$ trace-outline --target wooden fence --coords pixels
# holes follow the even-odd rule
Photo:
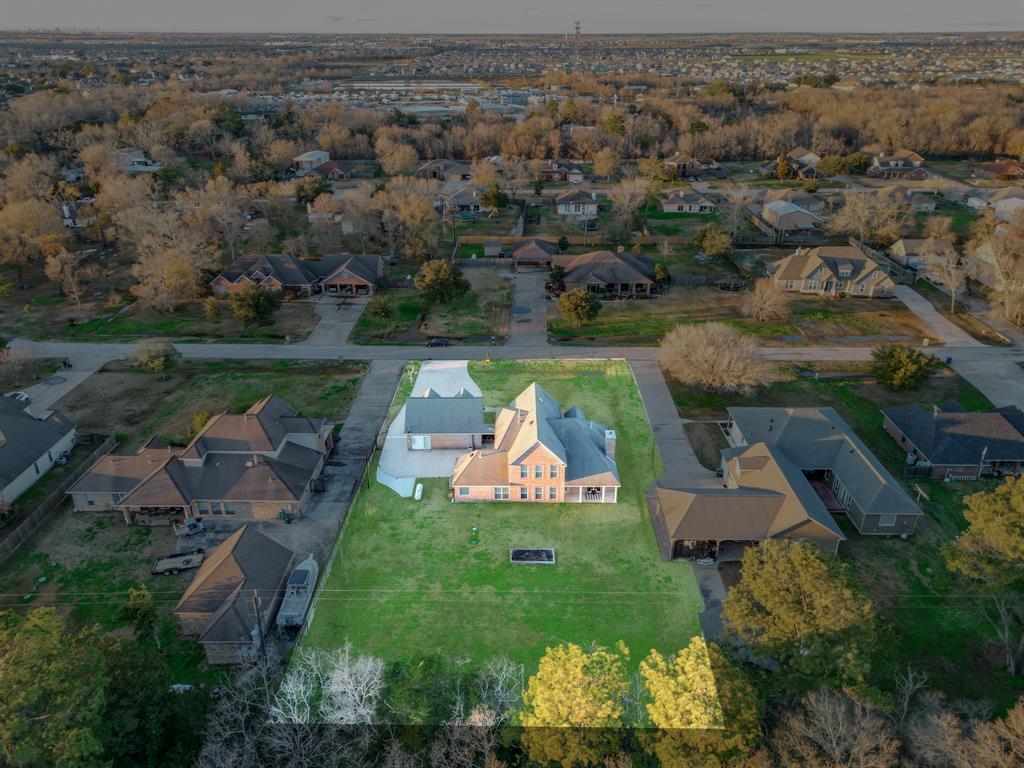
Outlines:
[[[64,500],[66,491],[84,475],[95,463],[98,459],[112,450],[117,443],[114,437],[109,435],[89,435],[79,437],[79,442],[102,440],[95,451],[89,456],[37,505],[34,510],[0,541],[0,564],[6,562],[27,539],[42,525],[52,512],[59,508]]]

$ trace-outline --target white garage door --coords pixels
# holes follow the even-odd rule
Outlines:
[[[412,435],[412,450],[430,450],[430,435]]]

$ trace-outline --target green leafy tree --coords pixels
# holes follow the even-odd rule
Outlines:
[[[66,631],[64,621],[52,608],[40,608],[22,618],[9,611],[0,612],[0,750],[1,762],[13,766],[55,766],[59,768],[98,768],[109,764],[102,757],[103,747],[98,737],[104,708],[106,664],[91,630],[75,634]]]
[[[466,295],[472,287],[460,268],[450,261],[441,259],[428,261],[424,263],[415,277],[414,284],[428,304],[444,304]]]
[[[280,307],[282,300],[280,292],[254,283],[247,283],[231,294],[229,299],[232,312],[236,318],[246,326],[265,325],[271,323],[274,315]]]
[[[853,579],[844,565],[834,557],[823,558],[811,543],[770,540],[743,552],[740,580],[730,591],[724,603],[723,620],[726,628],[759,654],[775,660],[794,677],[793,683],[819,685],[822,681],[850,685],[862,684],[869,670],[876,637],[876,617],[872,602]]]
[[[369,303],[367,308],[372,316],[383,320],[390,319],[394,313],[392,306],[385,300],[379,296],[373,298]]]
[[[819,176],[832,177],[847,174],[847,164],[841,156],[835,155],[826,155],[820,159],[816,166],[816,172]]]
[[[644,750],[658,758],[658,764],[664,768],[718,767],[731,764],[751,751],[760,735],[760,703],[754,688],[741,670],[715,643],[707,644],[702,636],[696,636],[673,657],[665,657],[653,650],[639,668],[648,694],[647,715],[655,729],[641,731],[639,738]]]
[[[548,280],[552,287],[557,290],[561,290],[564,286],[565,268],[559,264],[553,264],[550,270]]]
[[[965,577],[976,586],[985,618],[992,625],[1004,653],[1006,668],[1011,675],[1024,676],[1024,479],[1011,477],[991,491],[975,493],[966,498],[964,516],[969,525],[944,551],[947,567]]]
[[[667,265],[662,262],[656,262],[654,269],[654,278],[655,282],[659,287],[663,287],[667,285],[671,282],[671,275],[667,266]]]
[[[118,610],[118,618],[132,626],[138,638],[152,637],[159,648],[159,639],[156,632],[157,609],[147,585],[143,585],[138,588],[128,588],[128,599]],[[194,426],[196,419],[204,414],[199,413],[193,421]],[[205,413],[208,421],[209,415]]]
[[[496,212],[508,205],[508,195],[500,188],[499,184],[495,182],[485,191],[481,197],[481,205]]]
[[[557,248],[560,253],[564,253],[568,249],[570,244],[568,238],[564,235],[559,237],[557,244]]]
[[[541,196],[543,192],[544,184],[543,179],[537,178],[533,181],[532,188],[535,196]]]
[[[729,252],[732,246],[732,240],[729,233],[716,224],[708,223],[701,226],[695,234],[694,239],[695,246],[709,256],[716,257]]]
[[[557,307],[563,319],[573,327],[579,328],[589,321],[597,317],[601,308],[600,302],[596,295],[582,288],[575,288],[561,294],[557,300]]]
[[[788,178],[794,173],[790,166],[786,157],[784,154],[780,154],[777,159],[775,172],[776,176],[779,180],[784,180]]]
[[[330,183],[317,175],[308,175],[295,182],[295,193],[296,201],[303,205],[309,204],[316,200],[320,195],[331,191]]]
[[[195,413],[191,421],[191,435],[195,436],[202,430],[212,417],[211,413],[206,410],[202,410]]]
[[[145,340],[140,342],[133,354],[133,361],[138,367],[151,372],[164,373],[175,367],[181,361],[181,356],[170,342],[159,340]]]
[[[892,343],[875,348],[872,352],[872,360],[871,371],[878,382],[892,390],[906,390],[919,388],[925,380],[938,366],[938,360],[932,355],[924,353],[904,344]]]
[[[575,644],[568,644],[547,648],[536,673],[529,679],[523,695],[524,709],[520,716],[520,723],[527,728],[610,727],[620,724],[623,713],[621,700],[628,689],[623,664],[623,655],[628,656],[628,651],[622,646],[617,653],[601,647],[584,649]]]

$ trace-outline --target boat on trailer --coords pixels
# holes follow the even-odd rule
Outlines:
[[[303,624],[315,590],[319,569],[318,564],[311,553],[307,558],[294,568],[288,578],[282,602],[278,611],[276,622],[277,627],[281,632],[297,631]]]

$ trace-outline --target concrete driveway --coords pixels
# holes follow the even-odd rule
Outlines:
[[[547,305],[545,288],[548,272],[539,270],[538,271],[521,271],[513,275],[513,302],[510,321],[510,344],[547,345],[547,330],[546,321]]]
[[[408,448],[405,432],[405,417],[406,409],[404,404],[388,429],[377,472],[378,481],[389,486],[400,496],[411,497],[414,492],[416,478],[433,478],[450,476],[457,459],[467,451],[461,449],[414,451]],[[420,396],[429,388],[444,396],[453,396],[463,389],[478,396],[482,392],[469,375],[467,360],[456,361],[428,361],[423,363],[413,387],[412,396]]]
[[[318,324],[314,328],[305,343],[312,345],[330,345],[345,344],[352,330],[368,303],[368,298],[348,298],[344,299],[324,296],[315,302],[315,311],[319,318]]]
[[[907,285],[897,285],[894,291],[895,296],[923,322],[931,332],[940,338],[944,345],[962,347],[980,347],[985,346],[966,332],[940,314],[930,302]]]

